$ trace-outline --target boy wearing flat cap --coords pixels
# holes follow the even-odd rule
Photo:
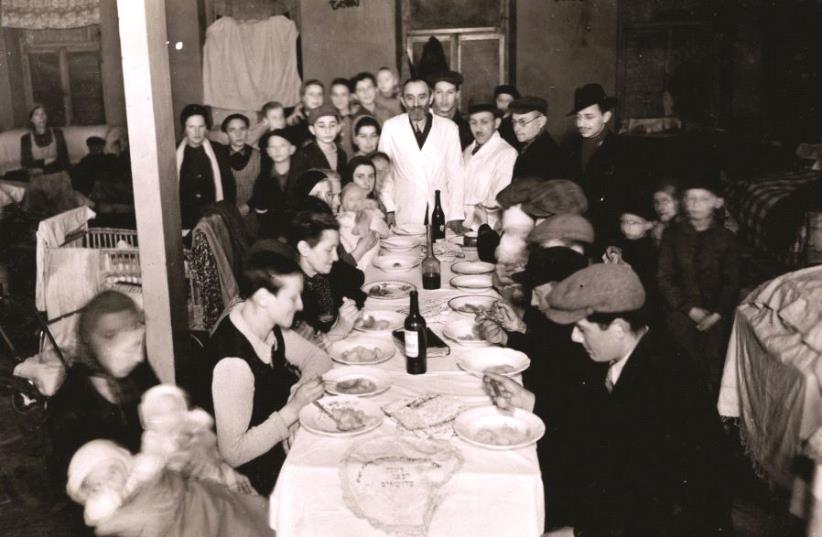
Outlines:
[[[460,73],[453,71],[437,72],[428,79],[433,92],[432,112],[441,117],[454,121],[458,125],[461,150],[465,149],[473,140],[473,134],[468,122],[460,113],[458,109],[460,94],[460,88],[463,82],[463,77]]]
[[[540,97],[526,96],[512,102],[510,108],[514,133],[520,145],[520,153],[514,168],[514,181],[526,177],[538,177],[544,180],[561,177],[564,167],[562,154],[558,146],[547,130],[547,117],[548,103]]]
[[[319,107],[311,110],[308,116],[308,128],[314,140],[306,145],[301,150],[301,157],[306,169],[316,168],[321,169],[332,169],[342,174],[347,164],[347,155],[336,141],[342,127],[341,120],[338,110],[332,104],[324,104]]]
[[[515,149],[508,144],[499,134],[498,129],[500,123],[499,112],[493,103],[479,103],[469,106],[469,123],[474,140],[463,152],[463,158],[465,173],[465,209],[466,219],[463,225],[467,228],[477,229],[484,222],[492,225],[499,216],[500,209],[496,199],[497,194],[511,183],[513,167],[518,155]]]
[[[601,382],[605,389],[596,400],[579,455],[586,462],[577,466],[576,480],[582,487],[576,506],[559,522],[566,525],[549,531],[547,536],[724,536],[730,528],[730,499],[727,493],[722,433],[715,407],[688,362],[679,359],[650,332],[643,311],[645,292],[636,274],[626,265],[598,264],[580,270],[556,285],[548,297],[547,317],[556,323],[573,325],[572,340],[582,345],[592,361],[608,364],[608,370]],[[509,378],[486,373],[486,387],[495,382],[502,394],[493,401],[501,407],[535,408],[536,396]]]
[[[566,163],[566,177],[577,182],[583,187],[591,205],[590,216],[600,239],[615,237],[618,217],[613,206],[618,195],[623,189],[618,182],[624,167],[620,160],[622,158],[621,139],[609,129],[608,125],[612,119],[613,109],[616,105],[616,99],[608,96],[601,85],[592,82],[575,90],[573,107],[567,116],[575,118],[578,133],[572,136],[563,143],[562,150]]]

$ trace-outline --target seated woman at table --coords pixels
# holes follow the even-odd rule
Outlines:
[[[68,371],[64,383],[49,402],[48,428],[53,442],[54,452],[50,465],[56,476],[63,479],[72,455],[80,446],[93,439],[110,439],[134,452],[139,451],[142,430],[138,414],[138,405],[143,392],[160,382],[145,357],[144,340],[145,329],[137,306],[129,296],[110,289],[97,295],[82,310],[78,329],[80,348],[75,362]]]
[[[47,113],[43,105],[37,104],[29,112],[30,131],[21,137],[20,156],[21,166],[31,174],[42,173],[54,173],[68,170],[70,166],[69,156],[64,136],[60,129],[48,127],[48,118]]]
[[[302,333],[311,335],[318,343],[323,344],[343,339],[352,331],[353,325],[366,298],[360,288],[364,280],[363,272],[338,262],[339,225],[330,210],[315,206],[297,212],[292,216],[286,236],[288,244],[297,252],[299,265],[305,275],[305,287],[302,293],[304,309],[297,317],[297,326],[304,324],[309,326],[311,330]]]
[[[240,279],[242,300],[217,326],[208,344],[210,363],[191,391],[194,404],[203,408],[214,415],[219,449],[226,461],[247,477],[258,492],[267,496],[272,490],[286,454],[281,443],[289,437],[289,428],[297,421],[299,411],[322,395],[324,386],[318,377],[332,367],[328,355],[288,328],[292,324],[295,313],[302,309],[303,276],[297,263],[288,257],[272,251],[258,251],[249,256]]]

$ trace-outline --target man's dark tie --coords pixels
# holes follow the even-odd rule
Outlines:
[[[472,150],[471,154],[474,155],[479,151],[482,146],[481,144],[476,143],[474,148]]]

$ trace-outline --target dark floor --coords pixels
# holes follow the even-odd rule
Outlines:
[[[58,537],[91,534],[77,525],[77,508],[69,503],[64,494],[50,485],[43,458],[44,443],[38,430],[31,425],[37,421],[35,415],[22,415],[12,407],[10,396],[0,393],[0,537]],[[735,457],[735,496],[732,516],[737,537],[799,537],[804,535],[804,527],[801,521],[789,515],[787,493],[773,489],[755,476],[740,448]],[[781,272],[778,266],[745,253],[743,264],[745,268],[743,284],[748,290]],[[10,366],[0,363],[0,374]]]

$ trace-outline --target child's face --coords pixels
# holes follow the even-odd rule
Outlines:
[[[306,86],[302,101],[306,109],[312,109],[319,108],[324,103],[324,91],[322,87],[313,83],[312,85]]]
[[[495,98],[497,108],[504,113],[507,112],[510,105],[514,101],[514,97],[512,95],[501,93]]]
[[[241,147],[247,142],[248,128],[243,120],[239,119],[232,119],[226,127],[226,131],[231,147]]]
[[[712,218],[716,210],[722,207],[723,200],[712,192],[708,190],[695,188],[686,190],[683,199],[684,209],[689,219],[696,221],[703,221]]]
[[[279,136],[271,136],[268,140],[266,152],[271,159],[276,163],[281,163],[288,162],[296,149],[289,141]]]
[[[376,78],[379,91],[384,95],[390,95],[394,90],[397,83],[396,78],[391,70],[383,69],[378,72]]]
[[[576,115],[576,125],[578,130],[583,138],[590,138],[599,135],[604,129],[612,114],[608,111],[603,113],[599,106],[595,104],[581,110]]]
[[[371,79],[366,78],[357,82],[355,90],[357,97],[361,104],[369,106],[373,103],[376,97],[376,89]]]
[[[679,209],[678,204],[673,195],[665,191],[656,191],[653,197],[654,209],[661,222],[666,223],[673,219],[678,213]]]
[[[330,95],[333,106],[338,110],[342,111],[348,109],[350,100],[350,92],[348,86],[340,84],[332,86]]]
[[[283,107],[270,109],[266,112],[265,119],[268,124],[270,130],[283,129],[286,127],[286,121]]]
[[[335,140],[340,131],[340,125],[335,116],[322,116],[311,126],[309,128],[311,132],[316,138],[318,142],[329,144],[334,143]]]
[[[372,126],[363,126],[358,131],[355,137],[355,141],[360,151],[365,154],[369,154],[377,150],[379,142],[379,135],[376,128]]]
[[[620,219],[620,230],[624,237],[630,240],[637,240],[643,238],[652,227],[652,223],[639,216],[628,213],[624,213]]]
[[[366,165],[358,165],[354,171],[353,176],[353,183],[370,193],[374,188],[376,180],[375,174],[375,170],[373,167]]]
[[[111,460],[104,463],[99,464],[93,469],[88,474],[83,481],[82,489],[84,497],[89,497],[99,493],[105,490],[122,491],[125,486],[128,475],[128,469],[118,460]]]
[[[125,311],[107,313],[99,316],[96,325],[89,335],[89,346],[101,365],[115,378],[123,378],[129,375],[144,358],[143,345],[145,328],[137,314],[132,311]]]
[[[345,211],[356,211],[360,209],[364,200],[366,199],[366,192],[361,188],[348,188],[345,192],[342,202],[342,206]]]

